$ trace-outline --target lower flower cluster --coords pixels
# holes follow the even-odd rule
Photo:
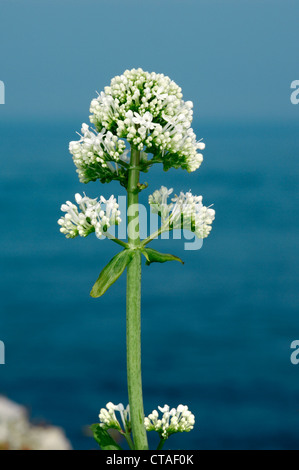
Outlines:
[[[176,408],[171,409],[167,404],[163,407],[157,407],[163,415],[160,418],[157,410],[153,410],[149,416],[145,418],[145,426],[147,431],[157,431],[162,439],[166,439],[172,434],[180,432],[187,432],[191,431],[194,427],[195,422],[195,418],[193,414],[189,411],[188,406],[180,405]]]
[[[75,197],[78,206],[68,201],[61,206],[61,211],[67,213],[57,221],[61,227],[60,230],[68,238],[74,238],[78,236],[85,237],[94,231],[99,239],[102,237],[111,225],[117,225],[121,222],[120,215],[119,206],[113,194],[107,201],[102,195],[99,201],[96,199],[91,199],[86,196],[82,197],[80,194],[76,194]]]
[[[180,405],[176,408],[170,409],[169,405],[164,405],[164,407],[157,407],[162,414],[160,418],[158,410],[153,410],[151,414],[144,418],[144,424],[147,431],[157,431],[161,439],[166,440],[172,434],[180,432],[189,432],[194,428],[195,418],[193,414],[189,411],[188,406]],[[100,423],[100,427],[106,430],[111,429],[115,429],[124,434],[131,431],[130,412],[129,404],[125,409],[123,404],[114,405],[114,404],[110,402],[106,404],[106,408],[102,408],[99,415]],[[117,410],[120,414],[122,425],[120,423],[117,418],[115,413]]]

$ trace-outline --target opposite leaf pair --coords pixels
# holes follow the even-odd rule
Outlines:
[[[96,298],[101,297],[118,279],[135,256],[140,252],[146,257],[146,265],[149,265],[154,262],[163,263],[169,261],[180,261],[183,265],[183,261],[180,258],[170,254],[163,254],[153,249],[140,247],[133,249],[127,248],[122,251],[113,257],[101,272],[91,292],[91,297]]]

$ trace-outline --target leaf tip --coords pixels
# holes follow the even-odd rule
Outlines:
[[[100,295],[99,295],[95,292],[94,288],[93,288],[90,293],[90,297],[95,299],[96,298],[100,297]]]

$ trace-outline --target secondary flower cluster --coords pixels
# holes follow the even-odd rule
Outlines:
[[[87,124],[83,124],[81,129],[82,135],[79,141],[70,142],[69,148],[70,152],[73,156],[73,160],[77,168],[78,177],[82,183],[86,183],[100,179],[101,183],[109,182],[113,179],[117,178],[121,181],[125,181],[124,169],[117,164],[118,161],[127,162],[127,154],[125,142],[104,128],[99,133],[93,129],[90,129]]]
[[[215,210],[209,207],[203,206],[202,201],[202,196],[193,196],[191,192],[183,193],[183,192],[171,199],[172,203],[168,204],[168,198],[173,192],[173,188],[169,189],[163,186],[162,186],[160,190],[156,190],[153,194],[149,196],[149,203],[151,206],[152,212],[160,215],[162,220],[162,227],[164,226],[165,230],[180,229],[188,229],[194,232],[198,238],[202,239],[208,237],[212,229],[212,223],[215,218]]]
[[[125,187],[126,183],[127,153],[125,140],[146,155],[146,160],[141,167],[144,171],[153,163],[162,161],[165,171],[172,167],[185,169],[190,172],[194,171],[202,164],[203,157],[200,152],[205,148],[205,143],[197,141],[195,134],[191,127],[193,116],[193,103],[189,101],[183,101],[181,88],[166,75],[146,72],[141,69],[126,70],[123,75],[113,78],[110,85],[91,102],[90,111],[90,122],[95,125],[96,130],[90,129],[88,125],[84,124],[82,130],[82,135],[79,141],[70,143],[70,151],[73,157],[81,181],[85,183],[99,179],[103,182],[109,182],[114,179],[119,180]],[[153,158],[148,161],[148,154],[152,154]]]
[[[163,407],[157,407],[163,415],[159,419],[159,414],[157,410],[153,410],[153,411],[149,416],[145,418],[144,422],[147,431],[157,431],[162,439],[166,439],[172,434],[179,432],[187,432],[191,431],[194,427],[195,422],[195,418],[193,414],[188,410],[188,406],[180,405],[176,408],[171,409],[167,404]]]
[[[99,416],[100,422],[100,426],[105,429],[115,429],[122,433],[130,432],[131,428],[130,419],[130,408],[128,404],[125,409],[123,404],[114,405],[114,404],[110,402],[106,404],[106,408],[101,408]],[[114,411],[119,411],[123,427],[123,429],[117,418]]]
[[[68,238],[74,238],[78,236],[85,237],[94,231],[99,239],[102,237],[111,225],[117,225],[121,222],[120,215],[119,206],[113,194],[107,201],[102,195],[99,201],[96,199],[91,199],[85,196],[83,198],[80,194],[76,194],[75,197],[78,206],[68,201],[61,206],[61,211],[67,213],[57,221],[61,227],[60,230]]]

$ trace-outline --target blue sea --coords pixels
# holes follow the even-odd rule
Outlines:
[[[154,248],[180,256],[186,262],[143,267],[142,329],[144,401],[147,414],[159,405],[187,404],[196,416],[196,427],[191,433],[170,437],[166,449],[299,449],[299,366],[291,365],[291,341],[299,339],[299,209],[299,123],[253,122],[210,122],[198,121],[195,126],[198,137],[203,137],[207,145],[203,167],[191,175],[177,169],[165,173],[158,166],[142,178],[149,183],[149,189],[141,194],[141,202],[146,202],[149,193],[162,185],[203,195],[205,205],[215,204],[216,218],[211,235],[199,251],[185,251],[183,240],[160,240],[152,243]],[[107,240],[97,240],[93,234],[86,239],[66,240],[59,232],[60,204],[84,190],[89,196],[125,194],[117,184],[79,184],[68,148],[68,141],[76,139],[75,131],[80,129],[81,121],[74,119],[67,122],[1,122],[0,154],[1,158],[0,183],[1,230],[0,235],[0,338],[6,345],[6,365],[0,367],[0,393],[28,407],[33,420],[47,422],[64,428],[75,449],[95,449],[96,445],[86,432],[86,427],[97,421],[99,411],[108,401],[127,403],[125,349],[125,275],[100,299],[90,299],[89,292],[101,269],[117,251],[117,246]]]

